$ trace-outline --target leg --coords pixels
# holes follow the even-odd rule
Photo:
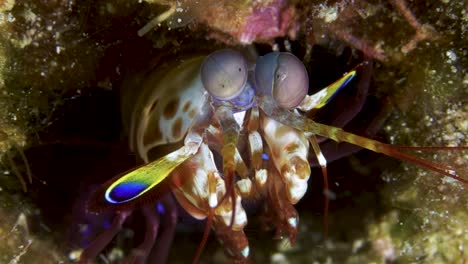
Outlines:
[[[177,207],[172,194],[168,193],[159,202],[158,207],[162,206],[161,210],[157,209],[162,216],[162,227],[160,231],[159,237],[156,242],[151,253],[148,258],[148,263],[166,263],[171,246],[173,241],[177,220],[178,215],[177,211]]]
[[[85,264],[90,262],[97,257],[97,256],[111,241],[114,237],[121,229],[123,224],[127,218],[131,214],[131,210],[128,210],[117,213],[117,215],[114,219],[111,226],[105,231],[98,236],[81,254],[79,261],[79,263]]]
[[[144,241],[135,249],[132,250],[131,255],[124,260],[123,263],[139,264],[143,264],[150,253],[155,243],[160,225],[159,215],[156,210],[154,204],[146,205],[142,207],[143,214],[145,218],[146,222]]]
[[[294,207],[288,199],[284,183],[281,181],[281,177],[277,171],[273,169],[271,178],[270,176],[267,182],[268,186],[268,195],[267,199],[269,208],[267,208],[269,215],[269,219],[275,227],[276,231],[275,239],[282,239],[287,236],[290,244],[292,245],[295,243],[297,236],[297,230],[298,222],[299,218],[297,212]]]
[[[223,171],[225,179],[226,191],[225,196],[221,199],[220,204],[222,203],[226,197],[230,196],[233,201],[236,201],[235,192],[235,172],[236,167],[235,160],[235,152],[236,154],[238,140],[240,127],[235,120],[233,114],[233,110],[229,107],[224,106],[220,106],[215,110],[215,114],[220,122],[221,126],[223,130],[224,142],[221,152],[223,159]],[[236,203],[234,202],[233,203],[231,223],[231,228],[234,223],[234,218],[236,214]]]

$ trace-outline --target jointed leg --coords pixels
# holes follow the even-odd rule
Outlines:
[[[96,258],[97,256],[110,242],[121,229],[123,224],[127,218],[131,214],[131,210],[122,211],[117,213],[117,215],[114,219],[111,226],[105,231],[98,236],[81,254],[79,261],[79,263],[85,264]]]
[[[162,207],[164,212],[158,211],[162,218],[162,225],[163,227],[159,232],[158,238],[155,244],[151,253],[148,258],[148,263],[166,263],[173,239],[177,222],[177,207],[172,194],[165,194],[159,202]]]
[[[160,225],[160,218],[153,203],[150,205],[146,205],[142,207],[142,211],[146,221],[145,234],[144,241],[135,249],[133,249],[131,255],[122,262],[126,263],[130,263],[135,264],[144,263],[147,257],[150,253],[152,248],[155,243]]]
[[[292,204],[288,199],[286,191],[286,185],[282,181],[278,171],[273,168],[267,183],[268,193],[267,201],[270,208],[266,208],[269,215],[269,218],[273,223],[276,229],[276,239],[283,239],[285,235],[288,237],[289,243],[294,244],[297,236],[297,229],[299,218],[297,212]]]
[[[234,174],[236,167],[235,161],[235,157],[240,129],[234,118],[232,108],[224,106],[220,106],[215,110],[215,114],[220,121],[224,136],[224,144],[222,148],[221,152],[223,159],[223,171],[225,179],[226,187],[226,195],[219,204],[221,204],[225,198],[225,197],[230,196],[232,200],[233,204],[233,210],[231,222],[231,228],[234,223],[234,219],[236,212],[236,201],[234,189],[235,183],[235,174]]]

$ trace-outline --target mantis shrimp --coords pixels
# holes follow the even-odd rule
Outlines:
[[[163,74],[152,75],[146,84],[154,88],[140,97],[143,103],[135,108],[130,126],[131,145],[146,164],[127,173],[118,176],[105,183],[90,205],[91,209],[112,208],[122,211],[114,221],[114,233],[127,217],[131,208],[141,204],[148,219],[150,234],[144,239],[155,240],[156,234],[151,228],[152,219],[158,218],[147,204],[160,198],[169,210],[174,207],[167,202],[166,190],[170,189],[181,206],[196,219],[207,219],[204,235],[193,262],[198,261],[212,227],[227,255],[237,262],[242,263],[247,261],[249,256],[249,244],[243,229],[247,224],[247,215],[241,201],[257,199],[265,199],[265,218],[275,227],[277,237],[287,237],[291,243],[295,242],[299,217],[293,206],[306,194],[310,173],[309,152],[313,152],[325,178],[324,194],[328,189],[327,180],[327,161],[319,146],[319,136],[339,142],[345,142],[421,166],[466,184],[468,180],[462,177],[454,167],[425,160],[407,153],[411,148],[390,145],[346,132],[340,128],[318,123],[308,118],[303,114],[322,107],[357,75],[357,69],[350,71],[337,81],[312,95],[308,95],[309,77],[303,64],[294,54],[283,52],[272,52],[257,58],[256,63],[249,63],[239,51],[229,49],[212,52],[208,57],[201,56],[186,60]],[[154,149],[166,145],[171,146],[172,151],[154,160]],[[99,247],[91,246],[82,253],[82,263],[95,255]],[[143,262],[151,250],[143,247],[139,260]],[[103,244],[99,237],[94,244]],[[437,149],[448,150],[452,148],[442,147]]]

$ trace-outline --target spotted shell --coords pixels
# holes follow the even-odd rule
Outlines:
[[[157,154],[151,152],[155,147],[177,143],[182,141],[194,118],[206,100],[205,91],[202,84],[200,76],[200,68],[205,56],[199,56],[175,61],[167,65],[158,67],[141,76],[134,77],[124,85],[127,95],[122,95],[122,110],[124,116],[129,108],[131,114],[125,117],[129,132],[130,142],[131,148],[146,162],[155,158],[153,155]],[[135,99],[131,98],[131,93],[137,93],[136,89],[141,89],[139,96]]]

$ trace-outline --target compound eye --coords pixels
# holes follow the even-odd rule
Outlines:
[[[257,59],[255,70],[255,79],[257,88],[260,93],[272,97],[280,107],[288,109],[294,109],[302,102],[308,91],[309,82],[308,79],[308,75],[304,65],[297,57],[289,53],[281,52],[272,52]]]
[[[204,61],[201,67],[201,79],[204,87],[211,95],[220,100],[230,100],[238,96],[242,91],[247,80],[248,73],[247,70],[247,64],[243,56],[239,52],[229,49],[223,49],[210,54]]]

